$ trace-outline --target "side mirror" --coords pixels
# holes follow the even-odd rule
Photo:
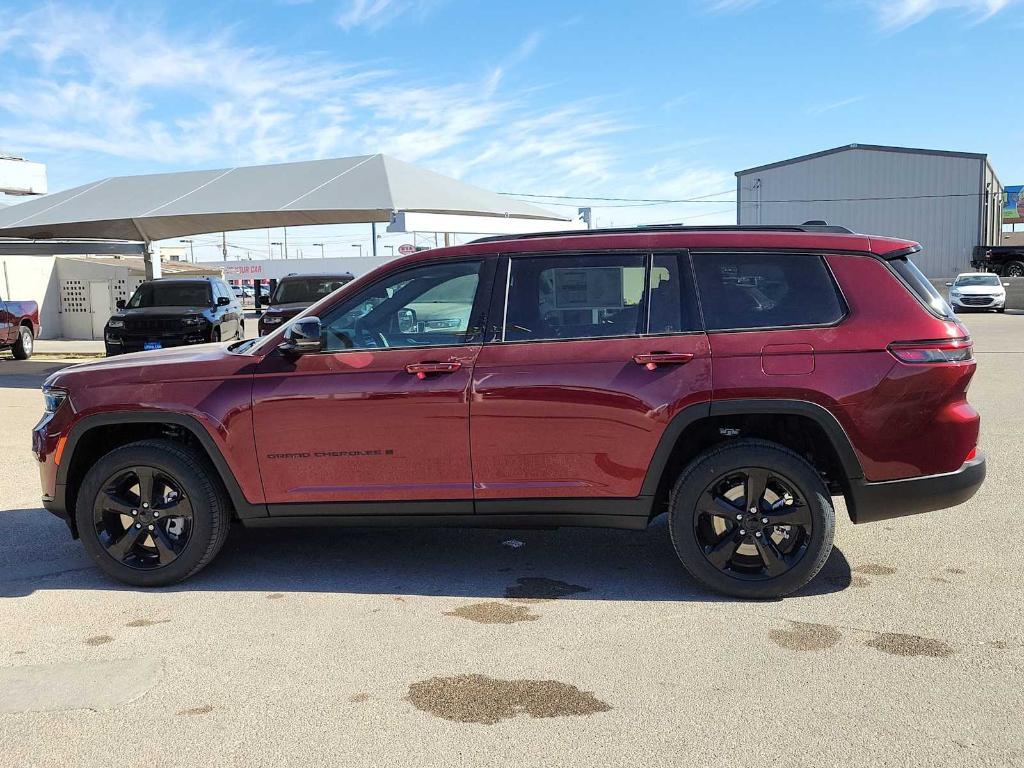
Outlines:
[[[412,333],[416,331],[417,323],[417,316],[415,310],[408,308],[403,308],[396,312],[399,332],[406,334]]]
[[[219,306],[225,306],[230,304],[232,302],[228,297],[222,296],[217,298],[216,305]]]
[[[270,297],[261,293],[257,296],[256,301],[257,306],[268,306],[270,302]]]
[[[312,316],[307,316],[292,322],[285,331],[284,339],[279,348],[288,356],[298,356],[304,354],[320,352],[322,348],[322,331],[320,317]]]
[[[1010,287],[1010,283],[1009,282],[1005,282],[1001,285],[1003,285],[1003,287]]]
[[[953,285],[953,283],[951,282],[947,282],[944,284],[948,287],[954,286]]]
[[[121,309],[125,309],[126,305],[126,301],[123,299],[118,299],[116,302],[116,308],[120,310]]]

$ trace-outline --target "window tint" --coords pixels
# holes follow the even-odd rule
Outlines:
[[[320,278],[287,278],[279,282],[270,304],[280,304],[298,302],[312,304],[346,284],[351,278],[319,277]]]
[[[953,311],[931,283],[909,258],[903,257],[889,260],[888,263],[916,296],[931,312],[941,317],[953,317]]]
[[[204,282],[180,283],[162,283],[155,282],[141,284],[127,304],[128,308],[137,308],[171,306],[209,306],[213,303],[211,299],[211,284]]]
[[[504,328],[504,341],[568,339],[636,335],[642,327],[641,305],[644,292],[645,258],[642,254],[590,254],[543,257],[513,257],[510,261],[510,274]]]
[[[720,330],[828,324],[841,320],[845,310],[832,278],[822,258],[816,255],[751,253],[705,254],[692,255],[707,330]]]
[[[470,317],[478,286],[481,261],[431,264],[406,270],[384,279],[358,293],[325,316],[322,320],[324,349],[330,351],[461,344],[467,341]]]
[[[682,270],[680,266],[680,258],[675,254],[654,254],[652,261],[650,280],[648,334],[661,334],[694,331],[700,329],[700,322],[693,290],[688,260],[684,256]]]

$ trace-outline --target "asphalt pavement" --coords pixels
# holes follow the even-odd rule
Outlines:
[[[643,532],[566,529],[549,531],[423,530],[233,530],[224,550],[209,568],[177,587],[146,590],[117,585],[94,568],[62,522],[42,510],[29,433],[42,408],[37,385],[58,363],[0,359],[0,708],[0,766],[578,765],[583,766],[999,766],[1024,764],[1024,628],[1024,549],[1019,540],[1024,499],[1024,314],[968,315],[980,366],[969,396],[983,416],[982,448],[988,453],[988,481],[972,501],[949,511],[855,527],[840,508],[835,552],[821,575],[800,595],[773,602],[738,602],[705,592],[689,579],[675,560],[663,520]]]

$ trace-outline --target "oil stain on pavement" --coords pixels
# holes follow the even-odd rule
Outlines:
[[[358,692],[349,697],[348,701],[352,703],[363,703],[369,700],[370,697],[368,693],[362,692]]]
[[[886,576],[895,574],[897,569],[893,567],[871,563],[868,563],[858,566],[853,569],[854,572],[875,576]]]
[[[531,612],[526,606],[516,606],[494,601],[462,605],[450,612],[445,612],[444,616],[453,616],[484,624],[511,624],[519,622],[536,620],[541,617]]]
[[[954,648],[943,641],[908,634],[894,633],[882,633],[866,643],[871,647],[889,654],[903,656],[925,656],[937,658],[944,658],[954,655]]]
[[[213,711],[214,707],[210,705],[204,705],[198,707],[180,710],[175,714],[178,716],[198,716],[206,714]]]
[[[83,641],[85,645],[96,646],[107,644],[113,641],[114,638],[108,635],[99,635],[90,637]]]
[[[169,623],[170,620],[153,620],[144,618],[140,618],[129,622],[125,625],[128,627],[137,628],[153,626],[164,623]]]
[[[540,577],[524,577],[517,579],[517,584],[507,587],[505,591],[505,597],[520,602],[540,602],[559,599],[571,595],[589,591],[588,587],[576,585],[561,581]]]
[[[610,706],[596,698],[592,693],[580,690],[572,685],[551,680],[500,680],[481,675],[460,675],[455,677],[433,678],[411,684],[407,698],[417,709],[450,721],[492,725],[523,713],[536,718],[587,716],[611,710]]]
[[[842,637],[838,629],[829,625],[791,621],[789,630],[774,629],[769,632],[770,639],[780,646],[789,650],[800,651],[820,651],[829,649],[837,645]]]

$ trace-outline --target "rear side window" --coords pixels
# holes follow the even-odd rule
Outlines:
[[[709,331],[800,326],[828,325],[839,321],[845,314],[845,307],[834,281],[822,257],[812,254],[745,253],[694,253],[693,262],[706,326]]]
[[[888,260],[888,264],[920,301],[934,314],[943,318],[949,318],[953,316],[953,311],[932,284],[909,258],[903,257]]]

